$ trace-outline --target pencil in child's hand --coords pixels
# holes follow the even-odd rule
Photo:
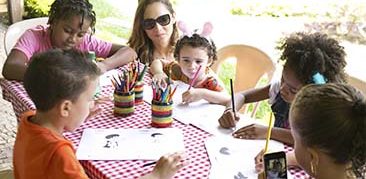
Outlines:
[[[232,108],[234,115],[235,118],[236,114],[235,101],[234,97],[233,82],[231,78],[230,80],[230,84],[231,96]]]
[[[153,165],[157,163],[156,161],[148,163],[147,163],[142,166],[143,167],[145,167]]]
[[[202,66],[200,65],[198,69],[194,75],[194,76],[189,86],[188,90],[190,90],[195,81]]]
[[[272,113],[270,113],[270,116],[268,129],[267,133],[266,142],[264,150],[264,153],[267,153],[269,141],[270,139],[272,127]]]

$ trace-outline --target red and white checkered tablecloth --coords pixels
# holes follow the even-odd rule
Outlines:
[[[151,108],[149,104],[145,103],[135,106],[135,112],[133,115],[126,117],[117,117],[113,115],[113,101],[104,101],[101,105],[102,111],[100,114],[82,124],[75,132],[65,132],[64,136],[68,139],[73,142],[75,148],[77,148],[79,144],[82,135],[83,129],[88,128],[151,128],[150,122],[151,112]],[[184,137],[185,151],[189,161],[189,165],[178,171],[174,178],[208,178],[211,165],[204,144],[205,139],[212,135],[191,125],[186,125],[175,120],[172,126],[181,129],[183,132]],[[150,161],[137,160],[115,161],[91,161],[80,161],[86,172],[90,178],[137,178],[148,173],[153,169],[153,165],[148,167],[142,167],[142,165]],[[4,98],[12,103],[17,116],[26,111],[31,109],[35,109],[34,103],[30,100],[23,87],[22,83],[14,81],[1,80],[0,83],[3,90],[3,94]],[[309,177],[304,171],[298,168],[290,168],[290,173],[297,179],[304,179]],[[102,96],[112,96],[112,86],[107,86],[102,89]],[[150,84],[151,79],[151,75],[145,75],[145,84]],[[291,147],[286,146],[285,151],[292,151]]]

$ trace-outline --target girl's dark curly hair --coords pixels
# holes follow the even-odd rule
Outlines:
[[[174,53],[174,57],[179,60],[179,53],[181,49],[185,46],[189,46],[195,48],[201,48],[205,49],[209,58],[213,60],[212,61],[211,66],[217,59],[217,52],[216,47],[213,41],[201,36],[197,34],[193,34],[191,37],[185,36],[178,40],[176,44]]]
[[[94,11],[93,10],[93,5],[87,0],[55,0],[53,4],[52,2],[51,8],[49,12],[49,17],[48,24],[52,24],[57,21],[67,19],[73,16],[78,16],[79,14],[82,18],[82,22],[80,24],[80,28],[81,28],[84,22],[84,18],[88,18],[91,22],[90,27],[92,31],[92,35],[95,31],[96,15]]]
[[[344,70],[346,63],[345,58],[346,54],[343,47],[339,45],[337,41],[329,37],[325,34],[318,33],[314,33],[310,34],[297,32],[291,35],[282,42],[280,46],[276,48],[283,52],[279,60],[285,61],[285,68],[288,67],[293,70],[296,76],[303,84],[307,84],[312,83],[312,76],[318,72],[323,75],[330,82],[346,82],[346,76]]]
[[[305,146],[318,148],[332,158],[335,163],[340,164],[346,164],[351,163],[352,167],[347,169],[353,172],[357,178],[366,178],[366,142],[365,138],[366,134],[366,99],[360,91],[349,85],[343,84],[328,83],[321,85],[310,84],[302,88],[296,96],[290,110],[291,127],[300,137],[301,141]]]

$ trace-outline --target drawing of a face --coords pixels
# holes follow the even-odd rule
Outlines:
[[[229,148],[225,147],[222,147],[219,151],[221,154],[226,155],[230,155],[230,153]]]
[[[117,140],[120,135],[118,134],[111,134],[104,137],[108,140],[106,140],[106,144],[102,147],[107,148],[117,148],[118,146],[118,140]]]
[[[165,136],[161,133],[157,133],[159,132],[155,133],[152,133],[151,135],[152,139],[153,137],[154,143],[158,143],[163,139],[160,139],[164,137]]]

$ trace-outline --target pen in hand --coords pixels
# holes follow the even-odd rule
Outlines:
[[[154,162],[146,163],[141,167],[145,167],[153,165],[157,163],[155,160]]]

